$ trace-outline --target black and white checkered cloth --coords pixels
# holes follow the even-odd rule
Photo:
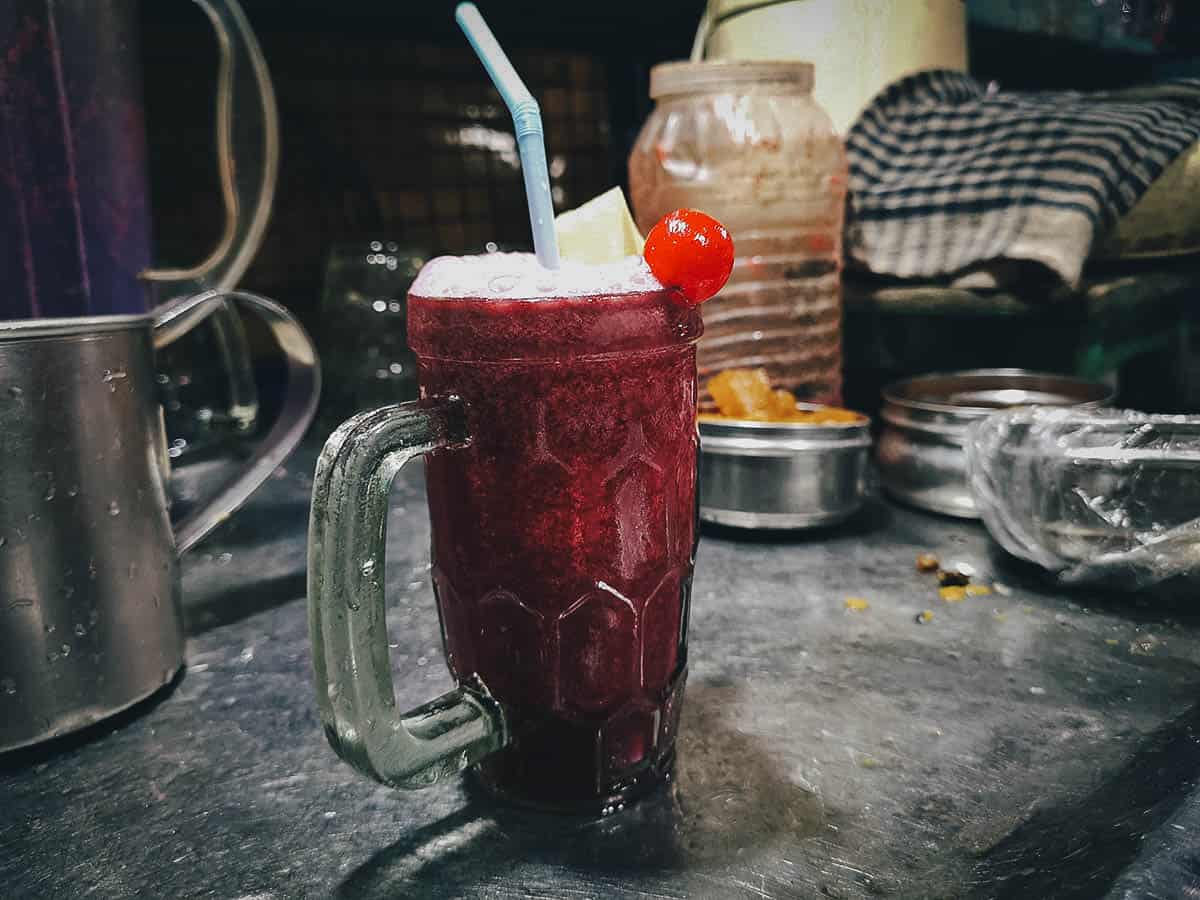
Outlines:
[[[1011,260],[1038,261],[1075,287],[1094,239],[1135,204],[1149,186],[1178,156],[1200,138],[1200,79],[1181,79],[1135,90],[1098,94],[1069,92],[1007,93],[988,88],[959,72],[931,71],[906,78],[880,93],[856,121],[847,137],[851,199],[846,249],[849,257],[876,273],[911,278],[943,278]]]

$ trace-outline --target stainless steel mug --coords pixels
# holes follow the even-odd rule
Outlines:
[[[320,379],[314,346],[297,321],[277,304],[254,295],[213,291],[168,304],[149,315],[0,322],[0,751],[15,749],[81,728],[136,703],[169,682],[182,664],[184,647],[178,558],[239,506],[298,443],[315,410]],[[287,357],[288,387],[280,417],[245,465],[203,505],[172,529],[168,513],[168,455],[155,377],[154,353],[218,311],[230,300],[263,320]]]

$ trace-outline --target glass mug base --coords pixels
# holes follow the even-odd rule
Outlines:
[[[571,720],[546,717],[544,712],[524,716],[517,710],[505,710],[514,731],[514,741],[506,748],[486,758],[472,770],[471,777],[489,793],[507,804],[550,812],[604,816],[638,800],[671,779],[674,771],[676,734],[687,674],[684,666],[656,703],[630,703],[603,720]]]

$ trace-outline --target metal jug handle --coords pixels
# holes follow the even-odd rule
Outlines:
[[[216,34],[219,54],[215,116],[218,174],[225,216],[223,229],[216,246],[204,260],[191,268],[151,269],[142,272],[143,279],[156,284],[158,296],[189,296],[208,289],[233,290],[258,250],[268,221],[277,178],[279,151],[278,114],[270,75],[255,36],[236,0],[194,0],[207,16]],[[240,320],[232,307],[223,304],[213,317],[217,350],[229,380],[231,403],[229,413],[239,431],[247,431],[254,425],[258,410],[258,400]]]
[[[271,79],[257,40],[236,0],[194,0],[207,16],[217,36],[219,60],[216,94],[216,151],[225,221],[218,243],[206,259],[191,268],[146,270],[142,276],[150,282],[167,283],[166,296],[190,295],[209,288],[230,290],[237,284],[258,249],[268,221],[277,177],[279,153],[278,115]]]
[[[169,345],[231,302],[258,316],[268,327],[285,356],[288,380],[282,407],[277,420],[241,470],[220,488],[208,502],[185,517],[176,528],[176,545],[180,554],[187,551],[238,508],[298,444],[315,413],[320,387],[320,371],[315,347],[300,323],[283,307],[264,297],[242,292],[210,291],[166,303],[154,311],[153,343],[156,350]]]

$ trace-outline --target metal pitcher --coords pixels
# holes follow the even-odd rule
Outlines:
[[[276,105],[268,69],[252,29],[236,0],[193,0],[213,27],[217,51],[213,153],[224,214],[223,227],[207,257],[190,267],[154,256],[144,112],[141,44],[138,25],[139,0],[25,0],[0,5],[0,320],[89,317],[104,314],[143,314],[163,299],[235,288],[259,247],[267,223],[276,182],[279,143]],[[210,421],[202,408],[167,410],[171,437],[187,437],[188,451],[225,433],[250,430],[257,413],[257,395],[239,317],[227,306],[210,316],[216,346],[210,368],[225,373],[230,403]],[[190,367],[204,356],[180,355],[162,360],[162,374],[175,381],[204,372]]]
[[[0,752],[73,731],[129,707],[169,682],[183,663],[184,642],[180,596],[179,557],[237,508],[298,443],[315,410],[320,377],[313,345],[295,318],[273,302],[250,294],[211,292],[168,304],[151,314],[0,322]],[[168,513],[168,453],[155,380],[154,354],[215,313],[230,300],[266,323],[287,359],[288,386],[279,418],[247,463],[215,496],[172,529]]]

